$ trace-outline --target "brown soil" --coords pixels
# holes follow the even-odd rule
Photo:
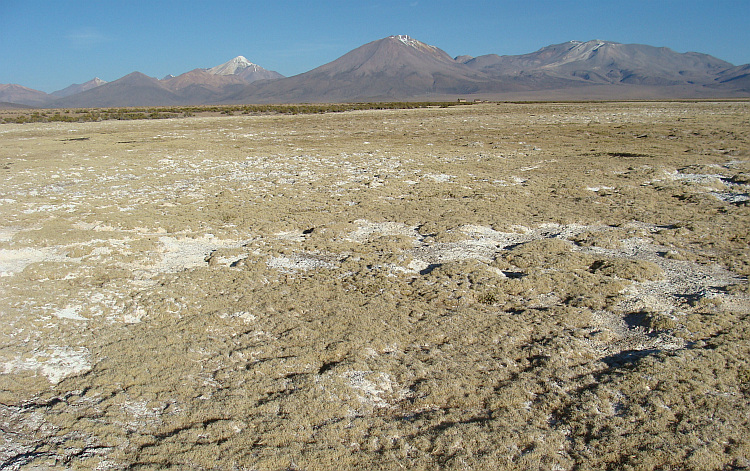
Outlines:
[[[6,469],[424,469],[743,469],[750,466],[750,139],[750,103],[485,104],[458,108],[351,112],[320,115],[205,117],[150,121],[0,125],[0,468]]]

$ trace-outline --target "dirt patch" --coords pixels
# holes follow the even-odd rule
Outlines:
[[[124,469],[170,467],[197,469],[462,468],[491,469],[725,469],[749,467],[748,380],[750,373],[748,207],[750,152],[747,103],[482,104],[464,108],[362,111],[326,115],[202,117],[152,121],[3,125],[0,216],[0,468]]]

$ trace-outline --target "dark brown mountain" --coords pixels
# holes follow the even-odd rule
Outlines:
[[[0,84],[0,102],[3,102],[40,107],[45,105],[51,101],[54,97],[52,97],[46,93],[41,91],[32,89],[16,84]]]
[[[114,107],[137,106],[164,106],[179,105],[184,103],[184,98],[175,93],[157,79],[145,75],[139,72],[134,72],[126,76],[92,89],[54,101],[50,106],[55,107]]]
[[[96,77],[93,79],[88,81],[81,84],[73,84],[61,90],[56,91],[51,93],[54,97],[58,97],[60,98],[72,95],[95,88],[108,82],[106,82]]]

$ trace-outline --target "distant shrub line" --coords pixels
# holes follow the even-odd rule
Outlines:
[[[0,118],[0,124],[15,123],[19,124],[28,123],[51,122],[86,122],[110,120],[124,120],[159,119],[189,117],[198,115],[215,114],[231,116],[238,113],[245,115],[278,114],[316,114],[363,110],[400,109],[410,109],[432,107],[439,107],[446,108],[452,106],[472,104],[463,102],[384,102],[382,103],[352,103],[318,104],[241,105],[164,107],[90,108],[41,111],[37,110],[14,111],[13,115]]]

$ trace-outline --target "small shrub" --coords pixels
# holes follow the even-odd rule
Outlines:
[[[495,304],[499,302],[499,298],[495,293],[491,292],[486,292],[477,296],[477,301],[482,304],[491,305]]]

